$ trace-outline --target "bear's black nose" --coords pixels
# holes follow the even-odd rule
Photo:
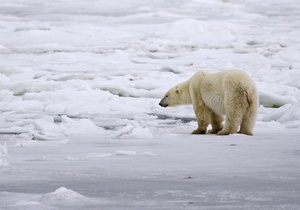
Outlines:
[[[167,104],[162,104],[160,101],[159,105],[163,107],[167,107],[169,105]]]

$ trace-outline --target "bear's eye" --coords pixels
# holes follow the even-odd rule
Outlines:
[[[178,88],[176,91],[177,95],[179,92]]]
[[[169,95],[164,96],[167,98],[168,96]]]

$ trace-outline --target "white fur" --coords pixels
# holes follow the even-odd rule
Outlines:
[[[193,106],[198,123],[198,128],[192,132],[195,134],[205,134],[208,124],[212,124],[212,129],[208,133],[216,133],[219,135],[226,135],[236,133],[239,127],[240,127],[239,133],[250,135],[252,135],[253,128],[255,123],[258,110],[258,98],[256,88],[254,82],[247,74],[242,71],[236,70],[230,70],[217,73],[209,73],[204,71],[200,71],[195,74],[188,80],[175,86],[169,90],[159,104],[164,107],[188,104],[193,104]],[[225,115],[226,116],[225,125],[222,124]]]

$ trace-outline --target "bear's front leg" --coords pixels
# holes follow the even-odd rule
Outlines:
[[[194,109],[198,124],[198,128],[191,133],[194,134],[205,134],[207,129],[207,127],[210,121],[210,112],[208,108],[204,105],[200,105],[196,104],[194,107]]]
[[[217,114],[213,112],[211,112],[211,121],[212,129],[207,132],[210,134],[216,134],[221,130],[223,129],[223,124],[222,124],[224,120],[224,117]]]
[[[197,82],[193,82],[192,80],[193,84],[193,85],[190,86],[190,94],[192,101],[193,108],[197,119],[198,124],[198,128],[191,133],[194,134],[205,134],[207,129],[207,127],[210,122],[210,110],[205,105],[202,99],[201,92],[200,94],[199,87],[199,81]]]
[[[200,127],[197,128],[197,129],[192,132],[192,134],[206,134],[206,128]]]

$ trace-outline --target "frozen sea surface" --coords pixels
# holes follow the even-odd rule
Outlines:
[[[300,44],[300,4],[298,0],[277,1],[237,0],[191,0],[159,1],[115,0],[110,2],[97,0],[84,1],[16,0],[6,1],[0,0],[0,205],[1,209],[300,209]],[[197,125],[192,107],[162,108],[158,105],[160,99],[170,87],[189,78],[200,69],[215,72],[230,69],[243,69],[256,81],[260,99],[260,110],[253,137],[236,134],[230,136],[198,135],[189,134]]]

